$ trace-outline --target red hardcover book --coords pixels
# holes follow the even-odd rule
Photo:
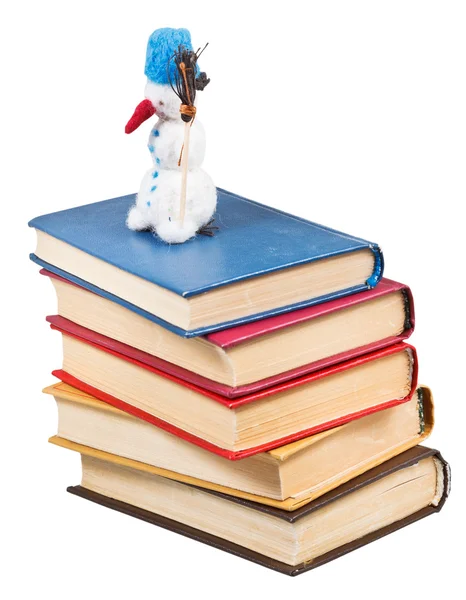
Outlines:
[[[365,345],[359,346],[273,375],[243,384],[230,385],[199,374],[191,370],[124,342],[124,335],[118,341],[102,332],[109,330],[102,325],[102,317],[91,322],[92,328],[85,327],[68,318],[58,315],[46,317],[53,327],[95,343],[152,367],[159,369],[178,378],[229,398],[238,398],[279,384],[394,344],[410,336],[414,327],[414,309],[412,295],[407,286],[384,278],[376,288],[323,304],[264,319],[256,322],[234,327],[218,332],[206,335],[202,339],[210,345],[221,349],[222,353],[228,353],[229,349],[243,347],[277,333],[289,331],[304,323],[314,321],[319,318],[398,292],[402,292],[405,308],[404,329],[397,335],[382,338]],[[41,273],[67,286],[80,287],[42,269]],[[150,338],[152,324],[147,322],[145,336]],[[157,351],[164,347],[163,341],[158,339]],[[83,289],[82,293],[88,295],[93,293]],[[100,325],[103,331],[95,331]],[[196,353],[195,349],[191,348],[191,354]],[[304,332],[301,339],[307,339]],[[96,301],[102,302],[95,294]],[[78,320],[77,315],[72,315],[74,319]],[[358,327],[364,327],[363,321]],[[175,349],[171,355],[177,355]],[[386,318],[381,314],[380,319]],[[281,336],[276,343],[281,341]]]
[[[278,330],[350,307],[385,295],[400,290],[405,292],[408,305],[408,316],[406,325],[402,334],[378,342],[385,346],[390,345],[402,339],[407,339],[413,331],[415,319],[413,297],[409,287],[401,283],[383,277],[378,285],[372,289],[345,297],[288,313],[271,317],[212,333],[205,336],[207,340],[223,348],[228,348]]]
[[[87,330],[85,338],[80,335],[81,331],[64,331],[55,325],[51,326],[63,334],[65,343],[65,368],[52,373],[61,380],[101,400],[208,450],[232,460],[238,459],[271,449],[348,422],[355,419],[409,400],[417,386],[417,359],[415,349],[404,343],[399,343],[300,377],[236,398],[231,398],[187,381],[140,360],[134,356],[130,357],[120,351],[120,343],[114,341],[112,347],[100,345],[98,336],[92,336]],[[259,444],[239,449],[226,448],[208,439],[208,434],[204,439],[188,430],[191,420],[189,411],[199,411],[202,405],[210,416],[215,410],[226,419],[229,415],[215,407],[219,405],[233,412],[236,420],[239,408],[244,416],[247,406],[282,401],[280,417],[286,418],[286,412],[292,410],[292,392],[309,391],[310,397],[315,387],[310,387],[320,380],[346,373],[352,376],[358,367],[402,353],[409,355],[408,384],[408,394],[366,404],[359,410],[341,410],[337,417],[326,420],[321,418],[309,421],[302,428]],[[158,396],[151,390],[148,394],[149,403],[154,397],[154,413],[165,402],[164,415],[170,410],[171,402],[165,396],[167,389],[178,399],[186,392],[187,398],[173,420],[183,423],[183,428],[142,408],[147,405],[147,401],[140,406],[136,406],[142,392],[133,393],[132,377],[143,378],[149,381],[149,386],[164,386],[165,391]],[[104,369],[115,374],[109,386],[115,391],[113,395],[104,389],[104,383],[97,381],[99,388],[89,382],[98,380],[93,367],[97,360],[105,360],[106,356],[113,357]],[[71,359],[68,363],[76,372],[69,372],[71,367],[66,368],[69,349],[68,339],[79,341],[78,354],[84,362],[84,366]],[[133,372],[136,365],[142,371]],[[293,417],[292,412],[287,418]],[[117,377],[121,378],[118,384]]]

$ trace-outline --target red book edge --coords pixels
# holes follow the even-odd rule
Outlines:
[[[52,324],[51,328],[100,350],[133,364],[159,376],[163,377],[209,398],[231,409],[274,395],[334,374],[342,372],[364,363],[379,359],[394,353],[410,349],[413,356],[413,375],[417,370],[416,350],[411,345],[402,342],[326,368],[280,384],[237,398],[228,398],[217,393],[204,388],[190,381],[186,381],[175,375],[164,371],[151,364],[144,363],[137,357],[141,351],[134,349],[133,356],[128,356],[120,352],[120,342],[113,340],[112,347],[100,345],[94,336],[92,340],[81,336],[76,332],[66,331]]]
[[[236,399],[254,394],[275,387],[293,379],[298,379],[304,376],[330,367],[338,363],[342,363],[401,342],[405,335],[395,336],[337,354],[258,381],[235,387],[230,386],[212,380],[138,349],[79,325],[59,315],[45,317],[52,329],[57,330],[103,349],[113,351],[127,359],[137,361],[146,366],[161,371],[168,376],[172,376],[177,379],[229,399]]]
[[[409,401],[412,397],[417,385],[417,362],[413,353],[413,376],[410,394],[404,398],[389,401],[333,420],[258,446],[238,451],[233,451],[222,448],[189,433],[148,413],[133,406],[81,381],[63,370],[56,370],[51,373],[63,382],[72,386],[84,392],[133,416],[143,420],[165,431],[206,450],[230,460],[238,460],[264,452],[341,425],[374,413]]]
[[[410,336],[414,328],[415,318],[413,296],[408,286],[383,277],[375,288],[338,299],[284,314],[266,318],[255,322],[237,326],[203,336],[209,342],[222,348],[226,349],[275,331],[355,305],[401,290],[405,291],[409,307],[409,316],[410,326],[401,334],[394,339],[405,339]],[[73,286],[83,288],[75,283],[44,269],[40,269],[40,273],[50,278],[59,280]],[[86,290],[89,294],[93,292]]]

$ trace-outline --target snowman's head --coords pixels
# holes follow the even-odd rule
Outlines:
[[[180,100],[173,90],[170,85],[158,84],[148,80],[145,89],[145,98],[150,101],[156,115],[163,120],[177,120],[181,121],[180,114]]]
[[[176,66],[173,57],[177,49],[181,47],[192,51],[191,37],[189,31],[185,29],[162,28],[154,31],[150,36],[147,47],[145,67],[144,71],[147,78],[147,82],[145,90],[145,100],[138,105],[132,117],[125,128],[126,133],[131,133],[148,118],[155,114],[162,120],[181,120],[180,109],[180,100],[173,90],[170,84],[175,81]],[[199,89],[208,82],[204,74],[199,72]],[[200,76],[204,75],[204,79]]]
[[[147,78],[147,84],[145,90],[145,98],[151,101],[153,107],[158,117],[164,120],[180,119],[180,100],[172,89],[176,78],[177,68],[173,58],[178,48],[182,47],[188,50],[192,50],[191,34],[187,29],[162,28],[154,31],[148,40],[144,73]]]

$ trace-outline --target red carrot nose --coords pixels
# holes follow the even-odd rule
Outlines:
[[[156,111],[151,101],[146,99],[139,103],[134,112],[132,116],[128,122],[125,127],[125,133],[129,134],[136,130],[141,124],[152,116]]]

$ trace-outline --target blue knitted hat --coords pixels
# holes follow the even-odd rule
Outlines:
[[[186,29],[162,28],[154,31],[151,35],[148,41],[145,66],[145,74],[149,80],[157,84],[169,84],[167,69],[168,62],[180,45],[184,46],[188,50],[192,50],[192,46],[190,32]],[[169,68],[170,77],[174,80],[175,76],[176,68],[175,62],[171,60]]]

